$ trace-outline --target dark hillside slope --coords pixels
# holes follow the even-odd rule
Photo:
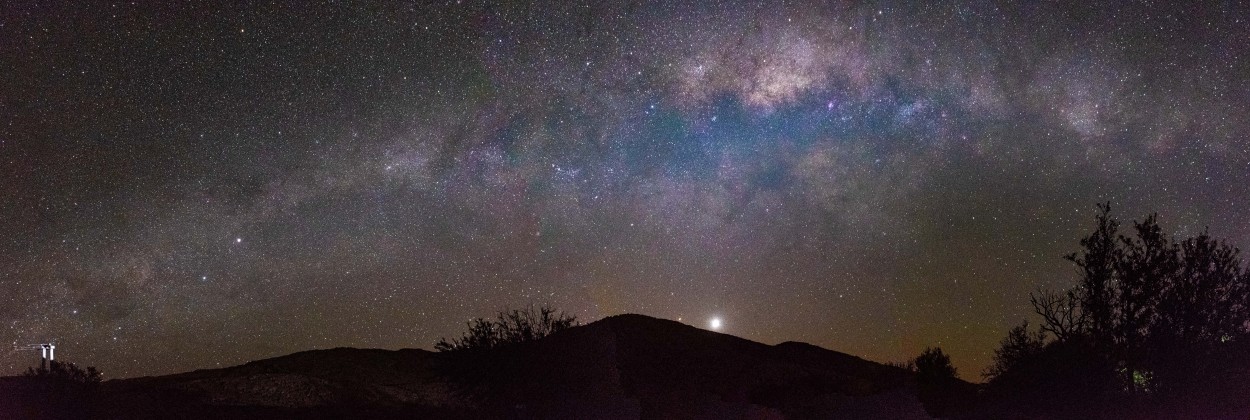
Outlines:
[[[619,315],[554,334],[539,341],[486,351],[439,353],[408,349],[395,351],[340,348],[302,352],[228,368],[104,382],[85,405],[90,416],[104,418],[339,418],[343,417],[474,418],[926,418],[910,372],[806,344],[792,342],[771,346],[674,322],[637,315]],[[18,410],[30,402],[0,402],[0,414],[32,412]]]
[[[447,376],[463,379],[468,387],[497,416],[573,417],[593,412],[597,418],[926,418],[916,397],[909,372],[805,344],[793,343],[771,346],[670,321],[635,315],[620,315],[556,334],[538,342],[491,353],[452,355],[458,369]]]

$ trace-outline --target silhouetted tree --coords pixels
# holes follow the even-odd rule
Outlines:
[[[1117,256],[1115,282],[1117,293],[1110,303],[1114,310],[1115,317],[1109,339],[1112,344],[1111,355],[1123,371],[1128,373],[1144,371],[1146,362],[1144,351],[1149,348],[1151,324],[1158,319],[1158,306],[1166,285],[1173,282],[1180,267],[1178,249],[1163,233],[1157,222],[1157,214],[1152,214],[1141,222],[1134,222],[1135,237],[1120,236],[1121,249]]]
[[[1026,326],[1014,327],[995,354],[995,363],[985,373],[992,386],[1034,384],[1054,396],[1056,392],[1089,401],[1091,395],[1109,395],[1113,398],[1136,396],[1161,401],[1183,395],[1198,395],[1250,379],[1250,297],[1250,278],[1237,249],[1205,233],[1179,242],[1163,232],[1156,213],[1133,223],[1130,234],[1119,234],[1119,222],[1111,216],[1110,204],[1099,204],[1094,231],[1080,241],[1081,251],[1065,256],[1081,270],[1076,286],[1059,292],[1041,290],[1030,295],[1030,302],[1043,321],[1037,333],[1029,333]],[[1055,340],[1045,343],[1045,334],[1053,335]]]
[[[940,347],[929,347],[924,350],[914,361],[919,381],[934,383],[958,377],[957,376],[957,370],[952,364],[948,355],[945,354]]]
[[[1228,363],[1237,363],[1235,342],[1250,339],[1250,307],[1247,303],[1250,292],[1250,281],[1239,257],[1239,250],[1204,233],[1184,241],[1179,246],[1178,270],[1163,286],[1158,299],[1156,317],[1148,327],[1148,347],[1151,352],[1144,354],[1156,388],[1168,391],[1193,388],[1215,376],[1219,376]]]
[[[1053,334],[1057,339],[1062,341],[1087,332],[1088,320],[1081,308],[1080,297],[1074,289],[1063,292],[1055,292],[1050,290],[1040,289],[1038,291],[1030,294],[1030,301],[1036,313],[1042,317],[1043,323],[1040,327],[1040,332]]]
[[[1070,302],[1078,306],[1079,314],[1075,328],[1094,337],[1097,345],[1106,347],[1110,345],[1109,340],[1115,310],[1114,303],[1117,298],[1114,287],[1115,266],[1120,254],[1116,241],[1119,227],[1119,222],[1110,216],[1110,203],[1099,204],[1099,212],[1096,216],[1096,227],[1094,232],[1080,241],[1083,250],[1064,257],[1074,263],[1082,270],[1082,276],[1077,287],[1068,294]],[[1053,330],[1059,330],[1059,325],[1050,325],[1048,320],[1048,327]]]
[[[1034,332],[1029,332],[1029,324],[1026,320],[1020,325],[1012,328],[1008,334],[1000,343],[1000,347],[996,349],[993,358],[993,364],[986,368],[982,375],[990,381],[1003,380],[1005,375],[1009,375],[1009,372],[1018,371],[1019,367],[1027,364],[1034,363],[1036,358],[1042,353],[1045,343],[1045,332],[1041,330]]]
[[[1181,246],[1181,270],[1175,278],[1168,283],[1158,302],[1158,318],[1153,332],[1155,336],[1188,343],[1197,343],[1207,346],[1228,341],[1246,333],[1250,319],[1250,285],[1246,280],[1246,270],[1242,267],[1238,249],[1211,237],[1205,232],[1196,237],[1185,240]]]
[[[494,320],[478,318],[468,322],[468,331],[463,334],[461,338],[449,340],[442,338],[433,346],[439,351],[446,351],[470,349],[489,349],[504,345],[533,341],[562,330],[578,325],[575,317],[545,305],[537,309],[532,307],[499,312]]]

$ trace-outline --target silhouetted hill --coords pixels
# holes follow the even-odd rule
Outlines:
[[[911,372],[806,344],[789,342],[771,346],[670,321],[638,315],[619,315],[564,331],[537,341],[492,350],[439,353],[409,349],[393,351],[343,348],[307,351],[232,367],[162,376],[106,381],[91,398],[88,415],[106,418],[237,418],[241,417],[312,418],[356,417],[495,418],[926,418]],[[0,401],[0,413],[23,413],[24,401]],[[21,381],[0,383],[6,389],[20,388]]]

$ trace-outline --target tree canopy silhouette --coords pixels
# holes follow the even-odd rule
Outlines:
[[[468,322],[468,330],[459,338],[450,339],[440,338],[434,346],[437,351],[469,350],[474,349],[488,349],[500,346],[537,340],[556,332],[578,325],[576,317],[545,305],[536,309],[532,307],[499,312],[494,320],[477,318]]]
[[[975,393],[971,387],[958,379],[957,369],[952,365],[950,357],[939,347],[927,347],[916,358],[909,362],[907,366],[914,366],[918,388],[918,396],[925,408],[926,412],[933,416],[940,417],[948,416],[969,409]]]
[[[914,361],[919,381],[934,383],[957,377],[957,370],[952,364],[949,356],[944,353],[940,347],[927,347]]]
[[[1060,291],[1040,290],[1030,295],[1031,303],[1042,322],[1037,332],[1030,332],[1026,324],[1013,328],[994,355],[994,364],[984,372],[991,385],[1050,383],[1055,389],[1070,388],[1071,383],[1104,383],[1101,391],[1115,398],[1137,395],[1157,399],[1197,393],[1216,384],[1250,378],[1246,365],[1250,362],[1250,274],[1235,247],[1204,232],[1180,241],[1164,233],[1155,213],[1132,223],[1130,231],[1121,233],[1120,222],[1113,217],[1109,203],[1099,204],[1094,230],[1080,241],[1080,250],[1064,257],[1075,264],[1081,277],[1073,287]],[[1105,380],[1093,378],[1105,374]]]

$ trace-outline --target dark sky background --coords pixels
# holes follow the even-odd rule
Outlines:
[[[1092,226],[1095,203],[1109,200],[1124,220],[1159,211],[1165,228],[1186,236],[1209,226],[1213,235],[1250,247],[1250,13],[1242,2],[950,2],[629,2],[257,3],[249,5],[9,1],[0,6],[0,336],[4,345],[56,341],[60,358],[100,367],[111,378],[224,366],[308,349],[333,347],[422,348],[462,330],[466,319],[509,307],[550,303],[589,321],[629,311],[700,325],[720,316],[724,332],[767,343],[802,341],[880,361],[900,361],[933,344],[950,352],[963,377],[976,380],[1005,331],[1030,315],[1028,291],[1073,284],[1077,271],[1062,258]],[[0,374],[15,373],[36,362],[37,353],[23,350],[0,358]]]

